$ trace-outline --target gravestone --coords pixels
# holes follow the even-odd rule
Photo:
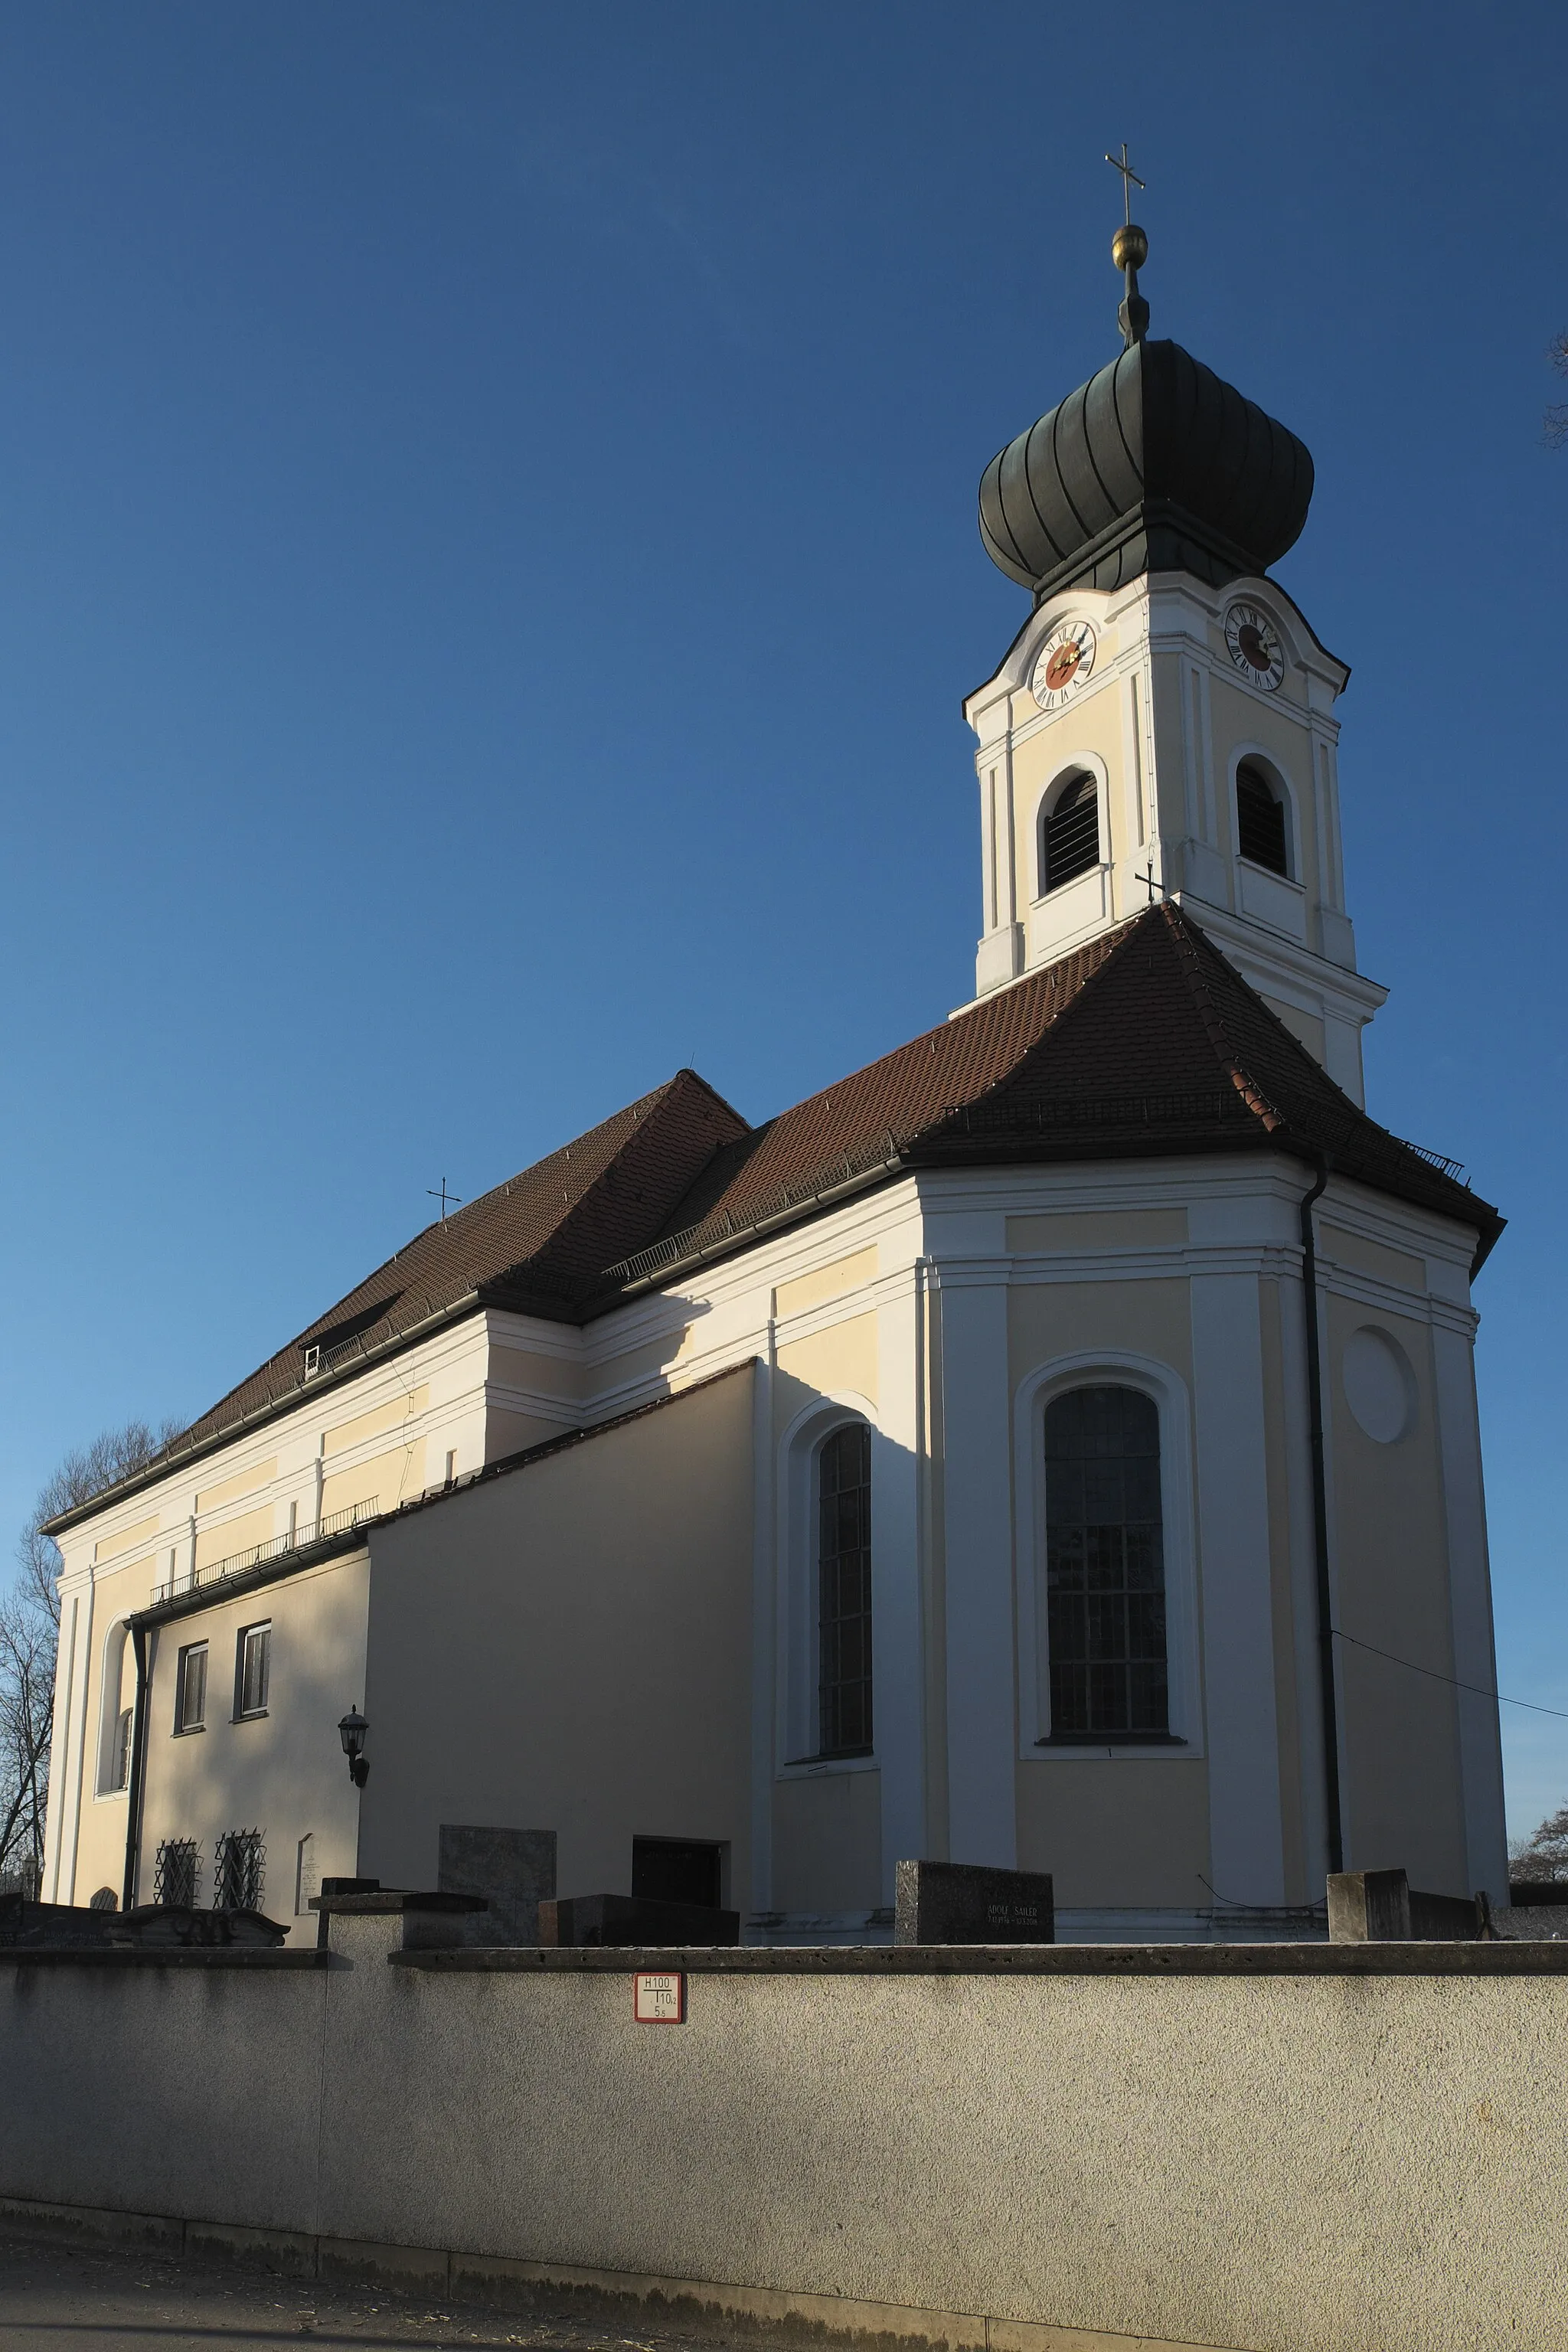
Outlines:
[[[1429,1941],[1470,1941],[1482,1936],[1483,1923],[1479,1899],[1427,1894],[1411,1888],[1403,1869],[1332,1874],[1327,1879],[1327,1909],[1331,1942]]]
[[[535,1946],[540,1942],[539,1910],[541,1901],[554,1896],[556,1883],[556,1832],[444,1824],[439,1826],[437,1891],[482,1897],[489,1908],[470,1916],[466,1939],[471,1943],[501,1946]]]
[[[930,1861],[901,1860],[896,1869],[895,1945],[1055,1943],[1053,1882],[1050,1874]]]
[[[740,1914],[736,1911],[647,1897],[598,1894],[541,1903],[538,1940],[544,1946],[688,1947],[736,1946],[740,1940]]]

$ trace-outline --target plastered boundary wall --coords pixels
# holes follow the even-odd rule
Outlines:
[[[0,2196],[72,2227],[142,2230],[186,2245],[258,2246],[305,2268],[383,2270],[458,2294],[585,2291],[666,2302],[723,2322],[1023,2352],[1197,2344],[1248,2352],[1429,2352],[1561,2346],[1567,2297],[1568,1945],[1014,1948],[987,1952],[737,1951],[690,1955],[686,2024],[634,2025],[629,1972],[639,1954],[401,1950],[405,1919],[336,1916],[329,1952],[132,1955],[84,1960],[0,1954]]]

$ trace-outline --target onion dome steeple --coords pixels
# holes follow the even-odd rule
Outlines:
[[[1137,271],[1148,257],[1148,237],[1129,217],[1113,239],[1112,257],[1126,283],[1118,315],[1125,348],[1116,359],[1003,449],[985,469],[980,489],[980,530],[987,551],[1001,570],[1041,599],[1072,584],[1110,591],[1146,572],[1183,571],[1215,587],[1239,576],[1261,574],[1293,545],[1304,526],[1313,487],[1312,458],[1301,440],[1172,341],[1147,341],[1149,305],[1139,290]]]

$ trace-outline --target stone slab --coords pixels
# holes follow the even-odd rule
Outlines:
[[[556,1895],[557,1840],[555,1831],[442,1823],[438,1828],[438,1890],[482,1898],[487,1911],[472,1917],[466,1939],[479,1945],[532,1945],[539,1940],[539,1904]]]
[[[1055,1944],[1053,1881],[1050,1875],[976,1865],[908,1859],[897,1864],[894,1946],[943,1945]]]

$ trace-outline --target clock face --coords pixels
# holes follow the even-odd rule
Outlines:
[[[1054,710],[1088,680],[1093,669],[1097,643],[1094,629],[1085,621],[1065,623],[1050,635],[1037,656],[1031,679],[1031,694],[1043,710]]]
[[[1234,665],[1249,682],[1268,692],[1275,691],[1282,681],[1285,666],[1284,649],[1278,631],[1267,614],[1249,603],[1238,601],[1230,606],[1225,617],[1225,636]]]

